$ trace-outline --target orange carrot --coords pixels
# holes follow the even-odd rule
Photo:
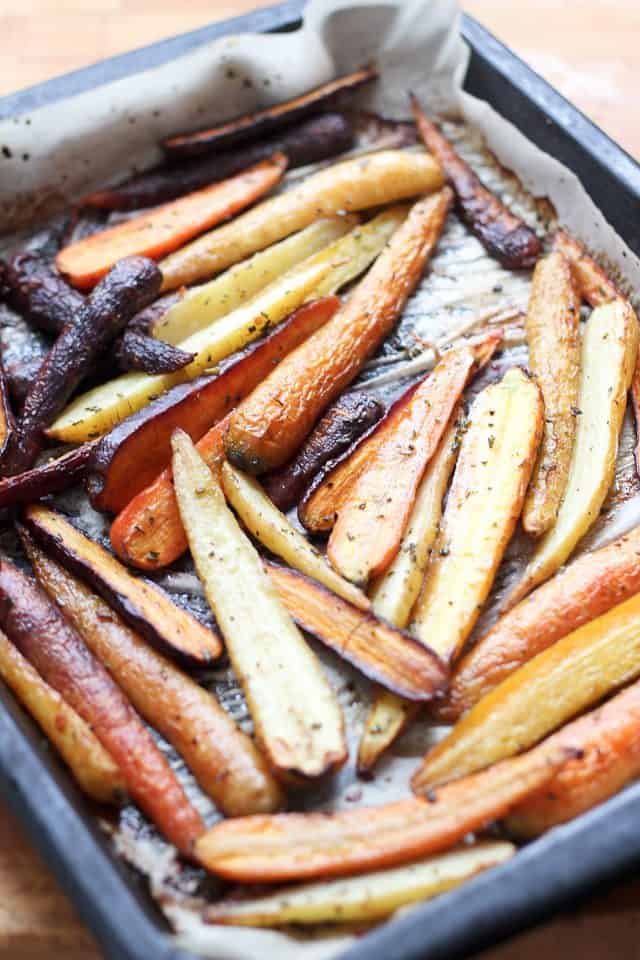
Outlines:
[[[432,373],[423,379],[398,417],[394,427],[378,450],[375,459],[369,461],[341,508],[329,541],[327,554],[334,568],[349,580],[362,584],[383,573],[396,555],[409,517],[420,481],[446,427],[452,412],[476,366],[474,355],[467,347],[446,353]]]
[[[74,243],[62,249],[55,260],[58,268],[73,285],[81,289],[90,289],[119,260],[130,255],[142,255],[157,259],[176,249],[194,237],[250,205],[277,184],[286,169],[287,161],[283,154],[275,154],[271,159],[260,163],[227,180],[217,183]]]
[[[530,594],[505,614],[477,641],[455,667],[446,697],[432,708],[437,721],[447,724],[454,723],[499,684],[524,664],[582,625],[602,615],[640,591],[640,526],[599,550],[584,554]]]
[[[556,825],[566,822],[607,799],[640,774],[640,682],[636,682],[602,706],[571,723],[542,743],[533,752],[541,752],[559,747],[569,747],[576,753],[542,790],[536,792],[516,807],[507,821],[508,828],[519,836],[533,837]]]
[[[470,832],[480,830],[490,822],[505,815],[514,805],[545,785],[568,759],[568,750],[534,752],[500,763],[479,774],[473,775],[431,792],[428,798],[407,799],[373,808],[326,813],[261,815],[223,821],[206,832],[196,843],[196,857],[207,869],[235,881],[259,883],[346,875],[396,865],[448,849]]]
[[[152,570],[165,566],[177,559],[187,548],[187,541],[180,516],[173,486],[172,472],[170,467],[164,470],[153,483],[140,492],[119,514],[112,525],[110,533],[112,547],[118,556],[127,563],[141,569]],[[231,416],[230,412],[203,436],[195,446],[212,470],[216,470],[224,457],[224,438]]]
[[[448,187],[416,203],[385,249],[351,295],[345,306],[330,321],[283,361],[279,366],[236,410],[227,433],[225,446],[227,457],[235,466],[253,474],[265,473],[286,463],[300,446],[324,410],[358,374],[368,358],[394,327],[409,296],[417,286],[443,229],[454,196]]]
[[[405,406],[410,403],[418,385],[414,385],[398,398],[374,429],[357,440],[342,457],[326,464],[308,488],[298,508],[300,522],[312,533],[330,532],[340,510],[347,501],[366,468],[378,459],[381,450],[395,433],[405,415]],[[493,330],[469,339],[465,345],[472,351],[476,364],[481,368],[488,363],[502,340],[502,330]]]

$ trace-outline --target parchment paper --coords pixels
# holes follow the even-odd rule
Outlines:
[[[432,111],[456,112],[480,131],[499,161],[518,175],[525,189],[536,197],[549,197],[561,222],[615,267],[627,290],[640,289],[640,262],[613,231],[572,173],[537,148],[486,104],[461,91],[469,52],[458,33],[459,11],[454,0],[369,0],[310,0],[303,29],[291,34],[226,38],[188,54],[174,62],[0,124],[0,226],[5,231],[16,228],[102,184],[158,161],[160,155],[156,143],[161,137],[285,99],[373,59],[380,69],[381,81],[361,94],[360,104],[397,119],[408,116],[407,90],[414,90]],[[285,933],[204,926],[188,907],[164,904],[166,911],[181,932],[181,943],[218,960],[254,960],[258,958],[321,960],[337,955],[354,937],[335,932],[310,941]],[[490,272],[493,289],[509,296],[519,309],[526,301],[529,280],[503,271],[493,262],[484,265],[482,247],[469,237],[465,249],[469,266],[462,270],[454,250],[463,228],[453,219],[421,293],[408,307],[443,323],[455,316],[449,292],[453,281],[460,281],[468,305],[475,295],[473,277]],[[425,743],[425,730],[415,729],[413,748],[410,742],[383,766],[376,780],[354,793],[353,772],[344,771],[323,795],[309,799],[309,805],[327,807],[380,803],[407,793],[408,778]],[[360,681],[329,659],[325,663],[344,707],[353,755],[366,703],[354,689]],[[611,528],[617,535],[640,520],[640,500],[636,494],[619,511]],[[598,545],[611,537],[602,524],[594,534]],[[154,853],[148,873],[162,872],[162,864]],[[520,211],[532,221],[531,205]],[[629,472],[629,465],[622,457],[620,470]],[[95,514],[96,536],[103,520]],[[516,350],[509,362],[523,362]],[[512,192],[509,203],[520,203]]]

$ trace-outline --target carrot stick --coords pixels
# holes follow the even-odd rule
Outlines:
[[[1,560],[0,565],[0,624],[19,649],[32,663],[47,683],[59,692],[86,722],[120,768],[130,794],[163,834],[184,853],[191,853],[196,837],[204,830],[203,820],[189,801],[167,761],[129,703],[104,668],[93,656],[59,610],[36,584],[9,561]]]
[[[553,248],[566,256],[570,263],[573,274],[582,298],[594,308],[614,299],[628,300],[611,278],[587,252],[577,240],[565,231],[559,230],[554,237]],[[640,356],[636,361],[631,387],[631,397],[636,427],[636,445],[634,454],[636,467],[636,471],[640,476]]]
[[[627,534],[599,550],[583,555],[554,577],[539,587],[502,617],[471,649],[460,661],[453,672],[450,689],[443,702],[433,707],[438,721],[454,723],[483,697],[521,666],[577,628],[600,616],[640,591],[640,526]]]
[[[295,351],[239,406],[232,419],[225,443],[227,457],[236,466],[256,475],[284,464],[298,448],[329,403],[356,377],[365,362],[396,323],[407,299],[419,282],[426,264],[442,232],[453,197],[451,189],[445,188],[438,193],[416,203],[403,224],[395,231],[389,244],[351,296],[346,305],[326,325]]]
[[[214,629],[209,629],[190,613],[174,604],[165,592],[149,581],[135,576],[99,544],[90,539],[61,514],[38,504],[32,504],[25,509],[21,520],[37,543],[88,584],[139,633],[151,644],[193,664],[206,665],[219,657],[222,651],[221,637]]]
[[[452,412],[476,366],[475,358],[469,349],[464,348],[446,353],[432,373],[423,380],[413,394],[395,424],[395,428],[379,448],[375,459],[369,462],[341,507],[328,544],[327,554],[334,568],[353,583],[366,584],[369,579],[383,574],[396,555],[424,472],[438,445]]]
[[[68,766],[79,786],[91,797],[101,803],[115,803],[121,801],[126,793],[124,781],[118,767],[87,724],[66,702],[57,691],[47,684],[36,670],[7,637],[0,630],[0,676],[37,723]]]
[[[25,530],[22,534],[23,543],[38,580],[85,642],[93,654],[107,669],[141,715],[173,745],[193,773],[203,790],[213,798],[218,808],[228,817],[273,811],[282,806],[282,794],[252,740],[239,729],[213,696],[145,642],[113,612],[103,600],[37,547]]]
[[[262,162],[236,176],[198,191],[63,248],[55,259],[58,269],[75,286],[81,289],[89,289],[121,258],[133,255],[142,255],[157,259],[169,253],[199,234],[244,209],[270,190],[281,179],[288,163],[283,154],[275,154],[270,160]]]
[[[472,169],[455,150],[438,128],[425,114],[415,96],[410,95],[411,106],[419,133],[428,150],[438,159],[448,180],[455,189],[457,207],[464,221],[480,240],[490,254],[505,267],[511,269],[521,269],[533,267],[541,251],[541,244],[535,233],[517,216],[510,211],[497,196],[485,187]]]
[[[543,742],[533,751],[538,753],[564,747],[572,749],[575,753],[544,787],[516,806],[507,822],[507,828],[518,836],[527,838],[537,836],[554,826],[568,821],[612,796],[640,774],[640,682],[636,682],[600,707],[571,723]]]
[[[545,785],[568,759],[568,750],[543,753],[531,753],[497,765],[488,770],[431,792],[428,799],[412,798],[373,808],[340,811],[329,815],[321,813],[256,816],[220,823],[205,833],[196,843],[196,858],[208,869],[230,880],[253,883],[274,882],[346,875],[399,864],[448,849],[470,832],[480,830],[493,820],[503,817],[514,805]]]

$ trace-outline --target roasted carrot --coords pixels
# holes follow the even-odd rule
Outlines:
[[[627,394],[632,381],[637,359],[640,330],[635,313],[627,301],[615,300],[594,309],[586,323],[582,339],[579,411],[574,448],[565,491],[554,526],[540,539],[521,578],[504,601],[503,610],[515,605],[535,587],[554,574],[569,557],[581,539],[597,519],[613,481],[619,442],[627,401]]]
[[[344,764],[348,756],[342,712],[336,695],[317,657],[305,640],[282,603],[259,555],[227,505],[219,481],[208,468],[185,433],[176,429],[172,438],[174,481],[179,508],[197,573],[202,582],[206,598],[220,626],[235,673],[242,687],[258,739],[276,775],[287,782],[302,784],[334,772]]]
[[[310,484],[298,507],[298,517],[307,530],[312,533],[327,533],[333,528],[340,508],[368,464],[376,459],[378,450],[385,442],[388,435],[392,433],[397,422],[401,421],[405,407],[409,402],[417,387],[413,385],[396,400],[376,425],[354,441],[343,453],[327,463]]]
[[[126,792],[124,781],[117,765],[89,727],[76,711],[71,708],[54,688],[48,685],[8,638],[0,630],[0,676],[37,723],[68,766],[81,789],[98,802],[111,803],[122,800]]]
[[[385,415],[373,428],[358,439],[341,455],[325,465],[309,486],[298,507],[298,515],[302,524],[312,533],[325,533],[331,530],[341,507],[366,466],[377,458],[379,450],[396,428],[396,422],[402,418],[405,405],[410,402],[412,394],[418,385],[414,385],[398,398]],[[469,339],[464,345],[471,349],[478,365],[483,367],[491,359],[502,339],[502,332],[497,330]]]
[[[196,858],[208,869],[230,880],[252,883],[276,882],[346,875],[403,863],[450,848],[468,833],[481,830],[491,822],[504,816],[516,804],[549,782],[568,759],[568,751],[563,749],[543,754],[532,753],[497,765],[487,771],[446,786],[429,794],[429,798],[406,799],[378,807],[327,813],[297,813],[253,817],[219,823],[205,833],[196,843]]]
[[[273,927],[327,924],[343,925],[357,923],[369,924],[386,919],[400,908],[428,900],[454,888],[482,872],[503,863],[516,853],[516,847],[503,841],[486,841],[470,844],[463,844],[448,852],[394,868],[366,873],[362,875],[288,887],[249,898],[231,895],[206,907],[203,917],[204,923],[256,927]]]
[[[239,468],[257,474],[276,468],[287,461],[307,436],[318,417],[333,399],[355,378],[365,361],[394,326],[410,293],[415,289],[443,228],[452,199],[451,190],[445,190],[414,205],[405,221],[394,233],[389,244],[351,296],[345,307],[327,324],[287,358],[240,406],[233,415],[225,443],[227,457]]]
[[[156,258],[166,255],[199,234],[247,207],[271,189],[281,178],[286,168],[286,158],[281,154],[275,154],[270,160],[262,162],[236,176],[193,193],[163,206],[88,237],[62,249],[56,259],[57,268],[79,289],[90,289],[119,260],[127,256],[140,255]]]
[[[38,580],[95,656],[106,668],[144,719],[172,744],[191,770],[201,786],[226,816],[238,816],[261,812],[272,812],[282,805],[282,794],[252,740],[238,728],[212,695],[148,645],[99,597],[36,546],[30,536],[23,531],[23,543]]]
[[[563,728],[536,748],[537,753],[564,747],[574,750],[575,754],[544,787],[516,806],[506,821],[507,829],[518,836],[528,838],[537,836],[552,827],[570,820],[612,796],[640,774],[640,683],[636,682],[600,707]]]
[[[615,690],[640,676],[640,595],[636,594],[592,621],[585,623],[522,666],[482,698],[425,757],[412,782],[414,790],[422,792],[438,784],[464,776],[525,750]]]
[[[278,328],[261,340],[255,342],[220,365],[219,372],[175,387],[118,425],[100,441],[94,455],[89,490],[93,505],[100,510],[119,511],[156,478],[170,461],[170,436],[177,427],[184,429],[194,441],[198,440],[271,372],[288,352],[300,344],[330,318],[339,306],[338,297],[327,297],[303,306]]]
[[[522,665],[583,624],[598,617],[640,590],[640,526],[603,548],[578,558],[563,571],[538,588],[506,614],[477,642],[455,668],[446,698],[434,707],[435,715],[444,722],[454,722],[478,702],[481,698]]]
[[[594,308],[614,299],[628,299],[611,278],[587,252],[576,239],[564,231],[559,230],[554,237],[553,247],[564,254],[570,262],[581,296]],[[637,438],[635,452],[636,471],[640,474],[640,357],[637,361],[631,385],[631,396],[636,426],[636,434]]]
[[[540,536],[554,524],[565,491],[571,462],[576,431],[580,370],[580,354],[579,307],[569,263],[562,253],[555,251],[538,261],[533,276],[532,286],[526,318],[526,329],[530,368],[541,389],[545,406],[545,422],[542,442],[523,509],[522,524],[527,533]]]
[[[460,441],[460,432],[464,423],[459,406],[452,416],[450,424],[425,472],[397,555],[388,570],[374,585],[370,595],[374,612],[400,628],[407,627],[413,607],[418,598],[442,515],[444,496],[457,458]],[[358,751],[358,773],[365,776],[369,774],[382,754],[396,739],[417,714],[418,706],[385,690],[377,689],[366,720]]]
[[[521,269],[533,267],[542,249],[541,244],[535,233],[518,217],[511,212],[492,192],[487,189],[469,166],[459,155],[434,123],[429,120],[415,97],[411,95],[411,105],[420,135],[428,150],[436,156],[455,191],[457,206],[463,219],[489,252],[504,266],[511,269]]]
[[[358,89],[375,78],[377,74],[373,68],[366,67],[353,73],[328,82],[295,98],[259,111],[235,118],[220,125],[192,133],[172,135],[164,140],[163,147],[170,156],[189,157],[262,138],[309,115],[326,109],[341,94]]]
[[[32,663],[46,682],[56,689],[87,723],[119,767],[131,796],[165,836],[183,853],[191,854],[195,840],[205,829],[201,817],[189,801],[167,761],[127,700],[104,668],[91,654],[79,636],[43,591],[28,577],[10,562],[3,559],[0,563],[0,625],[19,649]]]
[[[23,521],[36,542],[74,573],[94,588],[127,622],[150,642],[176,655],[197,663],[208,663],[219,656],[222,649],[219,635],[208,629],[186,611],[172,603],[166,594],[153,584],[134,576],[103,548],[89,539],[60,514],[40,505],[31,505],[24,510]]]
[[[543,425],[543,404],[538,386],[519,368],[511,368],[500,381],[487,387],[475,399],[469,414],[470,425],[463,437],[444,515],[426,574],[423,589],[412,615],[412,633],[450,662],[457,657],[480,615],[518,519],[537,452]]]
[[[329,540],[327,554],[333,566],[346,578],[362,585],[385,572],[393,560],[399,548],[422,476],[438,445],[452,412],[476,366],[474,355],[468,348],[462,348],[445,354],[432,373],[423,379],[396,420],[393,431],[387,431],[385,442],[377,447],[375,459],[369,461],[341,506]]]
[[[348,116],[340,113],[323,113],[257,143],[228,150],[176,163],[166,163],[138,175],[120,184],[99,190],[82,199],[82,205],[107,210],[135,210],[167,202],[236,174],[278,152],[287,156],[289,169],[319,162],[349,149],[353,143],[353,127]]]
[[[363,611],[310,578],[296,571],[269,563],[267,567],[268,574],[275,585],[281,600],[298,625],[332,649],[341,657],[355,666],[365,675],[397,693],[412,700],[428,701],[445,689],[448,671],[439,658],[408,635],[379,619],[369,611]]]
[[[326,464],[344,453],[382,417],[384,408],[381,402],[364,391],[353,391],[342,396],[330,407],[319,421],[292,460],[279,470],[263,478],[264,489],[281,510],[287,511],[297,504],[313,479]]]
[[[309,176],[300,185],[262,202],[236,219],[205,234],[162,260],[163,290],[170,290],[205,279],[308,226],[319,218],[354,212],[403,200],[440,189],[444,181],[439,165],[429,156],[396,150],[386,150],[366,156],[349,159]]]
[[[54,418],[62,409],[81,381],[91,370],[97,357],[111,342],[134,314],[154,299],[158,292],[161,280],[160,272],[152,261],[141,257],[130,257],[119,261],[101,281],[83,305],[75,321],[64,326],[42,364],[25,398],[15,440],[11,445],[6,460],[6,470],[10,473],[22,472],[31,466],[42,445],[44,432]]]

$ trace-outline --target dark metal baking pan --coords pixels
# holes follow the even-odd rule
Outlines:
[[[343,960],[443,960],[466,956],[533,924],[640,865],[640,783],[591,812],[529,845],[509,862],[383,926],[361,940],[343,955]],[[188,960],[187,954],[176,950],[167,936],[167,926],[139,878],[114,856],[76,788],[48,750],[40,734],[9,694],[0,688],[0,790],[5,801],[18,816],[109,958],[116,960]],[[462,31],[472,51],[465,89],[490,103],[541,148],[574,170],[611,224],[634,252],[640,254],[640,165],[473,19],[465,16]],[[296,29],[304,6],[302,0],[293,1],[186,34],[93,66],[0,99],[0,118],[12,116],[168,61],[216,37],[231,33]]]

